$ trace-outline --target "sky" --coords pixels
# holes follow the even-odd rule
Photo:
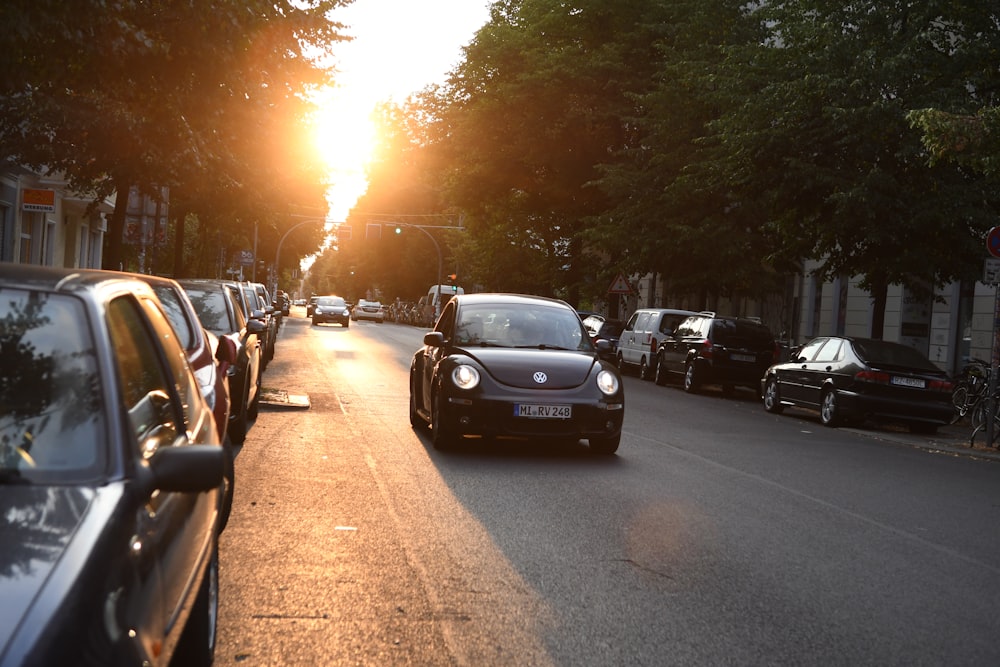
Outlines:
[[[447,74],[461,59],[461,48],[471,41],[476,31],[489,20],[489,0],[356,0],[353,4],[338,9],[332,15],[333,19],[346,25],[346,33],[356,39],[335,46],[332,55],[338,72],[335,78],[339,85],[320,99],[326,121],[320,141],[332,169],[331,175],[334,185],[328,196],[331,221],[344,221],[350,209],[365,189],[364,162],[370,154],[374,136],[369,116],[378,103],[390,100],[402,102],[410,95],[433,83],[444,81]]]

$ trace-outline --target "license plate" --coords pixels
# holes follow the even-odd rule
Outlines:
[[[748,362],[752,363],[756,361],[756,357],[754,355],[750,355],[737,353],[734,353],[729,356],[733,361]]]
[[[572,405],[522,404],[515,404],[514,409],[514,415],[517,417],[540,418],[545,419],[569,419],[572,415]]]
[[[924,379],[892,376],[890,380],[891,384],[909,387],[920,388],[926,388],[926,382]]]

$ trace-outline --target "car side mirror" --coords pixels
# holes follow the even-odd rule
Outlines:
[[[432,331],[425,334],[423,340],[424,345],[432,347],[440,347],[444,345],[445,338],[443,333],[439,331]]]
[[[225,363],[231,365],[235,365],[237,361],[237,345],[232,339],[227,336],[218,336],[218,344],[215,357],[221,363]]]

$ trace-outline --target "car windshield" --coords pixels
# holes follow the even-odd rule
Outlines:
[[[344,299],[336,297],[322,297],[317,300],[316,305],[327,307],[338,307],[336,306],[345,307],[346,305]]]
[[[455,330],[455,344],[468,345],[577,350],[593,351],[593,346],[577,314],[569,309],[539,304],[476,304],[463,306]]]
[[[773,344],[773,335],[767,327],[757,322],[746,320],[735,320],[717,319],[714,324],[714,336],[715,343],[729,347],[744,346],[748,347],[761,348],[767,347]]]
[[[102,405],[102,395],[97,352],[83,305],[74,297],[0,287],[0,483],[14,483],[26,481],[65,482],[94,478],[103,466],[104,444],[107,439],[107,426]]]
[[[936,372],[940,370],[919,351],[906,345],[878,340],[854,340],[853,345],[859,357],[871,365],[878,366],[890,366],[903,367]]]

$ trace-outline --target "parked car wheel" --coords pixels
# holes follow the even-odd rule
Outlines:
[[[210,667],[214,660],[217,631],[218,613],[218,547],[216,543],[203,581],[186,627],[180,639],[172,664],[188,665],[194,667]]]
[[[626,369],[625,364],[623,360],[622,354],[619,352],[616,356],[615,362],[618,369],[621,374],[624,374]]]
[[[663,357],[658,354],[655,369],[654,380],[657,385],[664,386],[668,383],[668,373],[663,364]]]
[[[421,418],[417,411],[415,380],[411,376],[410,386],[409,409],[409,419],[412,428],[421,430],[426,429],[427,424],[422,417]]]
[[[618,435],[606,438],[589,438],[588,442],[590,448],[595,454],[602,455],[612,455],[618,450],[621,438],[620,433]]]
[[[833,389],[827,389],[822,396],[820,414],[822,424],[828,427],[836,427],[840,421],[840,415],[837,392]]]
[[[648,364],[645,356],[643,356],[640,361],[639,374],[639,378],[644,381],[648,381],[652,380],[653,374]]]
[[[230,439],[233,445],[242,445],[245,440],[248,428],[247,402],[248,400],[248,388],[245,388],[238,402],[234,402],[233,406],[237,413],[236,419],[231,422],[229,433]]]
[[[695,363],[691,362],[686,367],[684,378],[684,390],[689,393],[695,393],[700,389],[701,379]]]
[[[766,411],[776,414],[780,414],[783,410],[783,406],[781,403],[779,389],[775,378],[771,378],[766,382],[763,399],[764,406]]]
[[[234,464],[234,457],[233,446],[230,438],[227,433],[223,446],[226,454],[225,459],[224,478],[225,476],[225,490],[220,499],[220,515],[218,533],[221,534],[228,522],[232,507],[234,495],[234,485],[235,481]]]

